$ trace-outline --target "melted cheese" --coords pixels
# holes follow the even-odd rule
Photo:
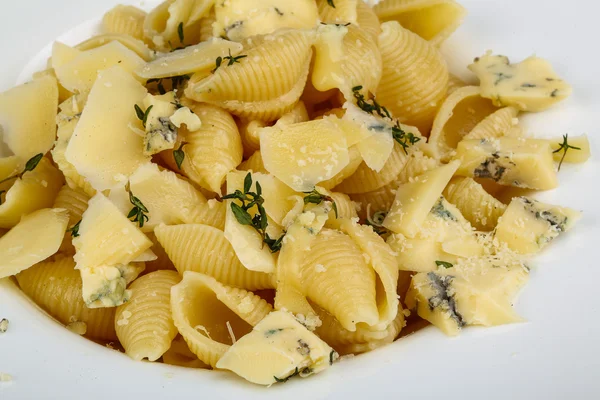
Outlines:
[[[558,184],[551,148],[548,141],[540,139],[504,138],[489,140],[482,140],[474,139],[460,141],[456,151],[456,159],[460,160],[461,164],[456,174],[470,177],[491,179],[502,185],[542,190],[554,189]]]
[[[558,77],[549,62],[543,59],[532,56],[517,64],[511,64],[506,56],[495,56],[489,53],[477,59],[468,67],[479,77],[482,96],[491,99],[497,107],[513,106],[523,111],[540,112],[565,99],[570,95],[572,90],[570,85]]]
[[[285,0],[226,0],[216,2],[215,7],[216,20],[213,26],[213,36],[218,37],[225,37],[235,41],[240,41],[251,36],[271,33],[281,28],[310,29],[317,25],[319,17],[315,2],[311,0],[296,0],[292,2]]]
[[[396,233],[401,233],[406,236],[411,237],[415,237],[418,233],[423,223],[434,206],[439,199],[444,189],[460,165],[456,160],[451,163],[425,173],[417,177],[413,181],[399,186],[397,190],[395,199],[393,204],[383,223],[384,227]]]
[[[68,212],[63,209],[43,209],[27,215],[13,228],[0,238],[0,254],[2,254],[2,260],[0,264],[0,279],[14,275],[40,262],[53,255],[58,251],[63,239],[69,219]]]
[[[457,335],[463,326],[470,325],[492,326],[522,321],[512,307],[512,301],[519,290],[528,280],[528,272],[522,263],[515,259],[492,256],[465,260],[449,269],[441,267],[438,271],[414,274],[406,299],[406,305],[412,309],[416,308],[419,316],[429,321],[448,335]]]
[[[92,88],[97,78],[100,71],[105,70],[117,65],[130,74],[137,68],[145,64],[144,60],[134,52],[117,41],[111,41],[105,45],[91,50],[81,52],[79,55],[55,70],[57,78],[63,87],[72,92],[89,92]]]
[[[303,326],[289,313],[282,311],[275,311],[266,316],[252,331],[238,340],[221,358],[217,364],[217,368],[230,370],[247,380],[254,383],[265,385],[270,385],[294,375],[306,376],[323,371],[329,367],[337,355],[332,348]]]
[[[348,32],[348,27],[341,25],[320,25],[317,29],[317,39],[315,43],[315,54],[313,71],[312,76],[312,84],[318,91],[325,92],[333,88],[346,87],[343,76],[342,63],[345,57],[344,50],[344,38]]]
[[[96,190],[101,191],[125,184],[129,176],[141,165],[147,162],[149,158],[143,154],[143,139],[131,130],[129,126],[135,126],[139,123],[133,105],[141,103],[146,94],[146,89],[142,86],[125,71],[118,67],[114,67],[101,73],[93,87],[88,98],[87,103],[68,146],[65,154],[67,161],[75,167],[78,173],[86,178]]]
[[[276,177],[293,189],[300,192],[310,192],[319,183],[332,178],[350,163],[347,142],[343,132],[336,124],[327,119],[323,119],[289,125],[264,128],[260,130],[260,146],[265,168]]]
[[[499,220],[494,235],[500,242],[505,243],[514,251],[523,254],[529,254],[538,252],[561,233],[570,230],[581,217],[581,213],[568,208],[555,206],[524,197],[514,197],[504,214]]]

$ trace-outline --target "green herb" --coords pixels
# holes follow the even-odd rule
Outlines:
[[[314,188],[312,192],[305,192],[306,196],[304,198],[304,203],[305,205],[310,203],[320,205],[323,201],[327,201],[332,203],[332,207],[335,213],[336,218],[338,218],[338,211],[337,206],[334,200],[330,196],[324,195],[320,193]]]
[[[561,167],[566,156],[568,150],[570,149],[577,150],[581,150],[581,148],[573,146],[571,146],[568,142],[568,134],[564,134],[566,135],[563,135],[563,142],[558,144],[560,145],[559,149],[556,150],[552,153],[558,153],[562,151],[564,151],[564,152],[558,166],[558,171],[560,171]]]
[[[153,105],[151,105],[144,111],[136,104],[135,103],[134,108],[138,119],[141,120],[144,128],[146,127],[147,120],[150,112],[153,107]]]
[[[366,223],[365,224],[372,227],[375,233],[381,236],[387,234],[388,230],[383,226],[383,222],[387,216],[387,212],[383,211],[378,211],[373,214],[373,216],[367,215]]]
[[[327,4],[332,7],[335,8],[336,8],[335,3],[334,5],[334,0],[327,0]]]
[[[333,365],[334,359],[336,357],[337,353],[335,350],[331,350],[330,354],[329,355],[329,362],[330,366]]]
[[[153,78],[146,81],[147,84],[156,83],[159,94],[163,95],[167,93],[167,91],[164,85],[165,80],[171,80],[171,89],[173,90],[178,89],[184,85],[190,78],[190,75],[180,75],[182,76],[177,76],[166,78]]]
[[[437,267],[441,266],[447,269],[452,268],[454,265],[451,263],[443,261],[438,261],[440,260],[436,261],[435,262]]]
[[[256,181],[256,192],[250,192],[253,181],[250,171],[246,176],[244,180],[243,192],[238,190],[231,194],[224,196],[223,199],[232,199],[239,200],[242,204],[241,206],[235,202],[231,202],[231,209],[237,221],[242,225],[251,226],[261,235],[263,242],[268,245],[272,253],[278,252],[281,248],[284,235],[277,239],[271,238],[267,232],[268,222],[266,211],[263,205],[265,200],[262,196],[262,189],[260,183]],[[256,205],[259,213],[252,216],[248,211]]]
[[[148,210],[144,205],[138,198],[134,196],[130,190],[129,195],[129,199],[132,205],[134,206],[127,216],[128,219],[132,219],[132,222],[136,222],[141,229],[149,219],[149,217],[145,214],[150,212]]]
[[[363,88],[363,86],[355,86],[352,90],[357,103],[357,106],[367,113],[378,116],[384,119],[388,119],[394,121],[394,126],[392,128],[392,135],[394,140],[401,145],[405,154],[408,154],[408,148],[421,140],[421,138],[416,136],[410,132],[405,132],[402,128],[399,122],[394,120],[391,114],[387,108],[381,105],[376,100],[372,93],[368,99],[360,92]]]
[[[33,171],[36,168],[43,157],[43,153],[39,153],[27,161],[24,170],[20,173],[6,178],[0,181],[0,185],[1,184],[14,179],[18,179],[22,178],[25,173]],[[0,192],[0,194],[2,193],[4,192]]]
[[[213,73],[223,64],[225,60],[229,60],[228,61],[225,65],[227,66],[231,66],[235,64],[241,62],[238,60],[240,60],[247,57],[247,55],[233,56],[231,54],[231,50],[229,50],[229,56],[222,57],[220,56],[215,60],[216,68],[212,71]]]
[[[296,371],[287,377],[283,378],[277,378],[275,375],[274,378],[277,383],[284,383],[288,381],[290,379],[300,374],[298,367],[296,367],[295,370]]]
[[[70,232],[72,237],[79,237],[79,231],[80,225],[82,221],[81,220],[74,225],[74,226],[67,230],[67,232]]]
[[[183,147],[188,143],[186,142],[182,142],[179,148],[173,152],[173,155],[177,166],[180,171],[183,162],[185,158],[185,154],[183,150]]]
[[[183,27],[184,29],[183,22],[180,22],[177,29],[179,40],[182,45],[184,41],[184,32]]]

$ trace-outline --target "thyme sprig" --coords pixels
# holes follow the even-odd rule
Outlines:
[[[332,7],[335,8],[336,8],[335,3],[334,5],[334,0],[327,0],[327,4]]]
[[[387,212],[383,211],[377,211],[371,216],[369,210],[365,224],[373,228],[374,232],[381,236],[387,234],[388,230],[383,226],[383,222],[387,216]]]
[[[184,162],[185,156],[185,152],[183,151],[183,147],[189,143],[183,141],[178,149],[173,151],[173,156],[176,164],[179,170],[181,170],[182,164]]]
[[[145,129],[148,117],[150,112],[153,107],[153,105],[151,105],[144,111],[136,104],[135,103],[134,108],[138,119],[142,121],[142,124]]]
[[[75,225],[67,230],[67,232],[70,232],[72,237],[77,237],[81,236],[79,234],[80,223],[81,225],[82,220],[79,220]]]
[[[237,190],[233,193],[224,196],[223,199],[229,199],[238,200],[241,204],[234,202],[231,203],[231,209],[237,221],[242,225],[253,227],[261,236],[265,245],[266,243],[272,253],[278,252],[281,248],[284,235],[277,239],[271,238],[266,231],[268,224],[268,219],[264,205],[264,199],[262,196],[262,188],[258,180],[256,183],[256,191],[252,193],[251,189],[253,181],[250,171],[244,179],[243,191]],[[255,206],[257,207],[258,213],[251,216],[249,210]]]
[[[332,202],[332,207],[335,213],[336,218],[338,218],[338,209],[336,203],[332,197],[319,193],[316,189],[312,189],[314,190],[310,192],[303,192],[308,195],[304,197],[304,204],[320,204],[324,201]]]
[[[145,222],[149,221],[149,218],[147,214],[149,211],[146,207],[140,200],[139,198],[135,197],[131,191],[129,193],[129,198],[130,202],[133,206],[132,210],[129,213],[127,217],[129,219],[133,221],[131,222],[137,223],[140,228],[144,227]]]
[[[240,60],[247,57],[247,55],[232,56],[231,54],[231,50],[229,50],[229,56],[221,57],[222,56],[217,57],[217,58],[215,62],[216,66],[215,69],[213,69],[212,73],[216,72],[221,66],[222,65],[231,66],[235,64],[236,63],[240,63],[239,59]],[[227,60],[229,60],[225,63],[223,63]]]
[[[564,134],[566,135],[563,135],[563,142],[558,144],[560,145],[559,149],[556,150],[552,153],[558,153],[562,151],[563,151],[563,154],[558,166],[558,170],[559,172],[569,149],[578,150],[582,150],[580,149],[582,148],[573,146],[568,143],[568,134]]]
[[[178,89],[184,86],[185,84],[191,77],[190,75],[182,75],[178,76],[164,78],[152,78],[146,81],[146,84],[157,83],[157,89],[160,95],[163,95],[167,93],[164,83],[168,80],[172,81],[171,82],[171,89],[173,90]]]
[[[182,45],[184,41],[184,29],[183,22],[180,22],[177,29],[178,35],[179,40]]]
[[[453,264],[449,262],[442,261],[436,260],[438,261],[435,261],[436,266],[441,266],[447,269],[452,268],[453,268],[454,265]]]
[[[43,153],[39,153],[31,158],[27,161],[24,170],[20,173],[16,174],[6,178],[0,181],[0,185],[1,184],[14,179],[21,179],[25,173],[33,171],[36,168],[43,157]],[[1,191],[0,194],[2,193]]]

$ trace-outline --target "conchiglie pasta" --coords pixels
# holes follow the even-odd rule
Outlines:
[[[437,110],[446,96],[449,77],[448,69],[446,63],[441,55],[433,45],[401,26],[396,22],[385,22],[382,26],[383,31],[378,40],[383,62],[383,74],[377,93],[378,101],[403,123],[416,126],[425,134],[429,131]]]
[[[222,107],[240,117],[270,121],[276,120],[294,107],[303,91],[308,72],[314,38],[314,34],[303,31],[284,31],[276,34],[248,39],[243,42],[246,57],[231,65],[224,64],[208,77],[187,87],[186,96],[197,101],[211,103]]]
[[[208,225],[223,231],[225,225],[226,203],[215,199],[211,199],[206,202],[197,206],[193,215],[193,218],[190,219],[190,223]]]
[[[144,21],[147,15],[147,13],[137,7],[122,5],[118,5],[103,15],[102,24],[103,32],[110,33],[124,34],[142,40],[143,38],[143,33]]]
[[[260,149],[260,129],[269,126],[266,122],[258,120],[251,120],[243,119],[239,122],[238,126],[242,144],[243,146],[244,157],[248,158]]]
[[[272,306],[259,297],[245,290],[225,286],[209,276],[189,271],[184,273],[182,282],[172,288],[171,297],[171,306],[174,323],[188,345],[190,350],[203,362],[214,367],[220,358],[236,340],[246,334],[272,310]]]
[[[156,271],[135,280],[129,287],[131,294],[130,301],[118,307],[115,316],[115,329],[119,340],[128,355],[134,360],[139,361],[146,358],[150,361],[157,361],[170,347],[172,341],[178,333],[171,316],[171,288],[180,282],[180,275],[175,271]]]
[[[102,308],[92,309],[88,308],[82,299],[82,284],[80,274],[75,268],[75,262],[70,256],[52,261],[40,263],[18,274],[16,278],[22,290],[42,308],[64,325],[74,322],[84,322],[87,326],[85,336],[91,339],[112,341],[117,339],[114,324],[115,308]]]
[[[154,57],[153,53],[144,42],[126,34],[114,33],[109,33],[95,36],[75,46],[75,49],[82,51],[92,50],[105,45],[113,41],[117,41],[127,48],[135,53],[146,62],[151,61]]]
[[[485,191],[483,187],[472,179],[464,177],[455,177],[448,185],[444,191],[444,195],[448,201],[456,206],[467,220],[478,230],[492,230],[497,224],[498,220],[502,215],[506,209],[505,205]]]
[[[86,193],[79,189],[71,189],[68,185],[64,185],[60,190],[54,202],[53,207],[54,208],[66,209],[69,214],[69,218],[68,227],[74,227],[82,218],[83,214],[87,208],[90,197]],[[73,254],[75,250],[71,242],[71,235],[65,235],[61,247],[61,251],[66,253]]]
[[[282,125],[288,125],[297,123],[306,122],[310,120],[307,109],[303,101],[299,101],[294,107],[294,108],[287,113],[282,116],[277,122],[278,124]]]
[[[163,270],[168,270],[177,271],[173,264],[168,255],[156,237],[157,236],[153,233],[147,233],[147,237],[151,240],[153,244],[150,250],[156,257],[156,259],[145,262],[145,269],[142,274],[148,274],[156,271]]]
[[[435,118],[431,132],[428,145],[429,150],[432,156],[444,161],[448,161],[452,152],[460,141],[479,123],[497,110],[490,100],[481,97],[479,87],[473,86],[468,86],[456,90],[445,100]]]
[[[224,284],[249,290],[274,288],[273,278],[268,274],[247,270],[238,259],[233,249],[225,237],[223,232],[210,226],[198,224],[194,225],[160,226],[155,229],[156,236],[174,264],[180,274],[189,271],[199,272],[213,277]]]
[[[463,80],[456,76],[452,74],[449,75],[448,88],[448,96],[452,94],[455,91],[463,87],[467,86],[467,85]]]
[[[513,107],[504,107],[489,115],[477,124],[463,139],[492,139],[501,137],[506,135],[511,136],[511,131],[515,128],[518,121],[517,117],[519,113],[519,110]]]
[[[359,248],[350,237],[336,230],[324,229],[317,236],[312,244],[310,251],[305,257],[302,272],[306,295],[312,301],[335,316],[344,328],[352,331],[356,330],[358,324],[374,325],[378,323],[379,317],[375,298],[376,276],[373,270],[366,262]]]
[[[227,173],[233,170],[242,162],[243,152],[242,143],[236,123],[228,112],[218,107],[207,104],[195,104],[190,107],[203,123],[199,130],[182,133],[183,139],[187,144],[184,148],[186,156],[181,166],[181,172],[197,184],[216,193],[221,193],[221,187],[225,181]]]
[[[357,146],[353,146],[348,149],[349,162],[342,170],[329,180],[325,181],[319,183],[319,186],[329,190],[332,189],[343,182],[345,180],[351,177],[358,170],[361,165],[364,165],[360,152]]]
[[[60,172],[52,164],[50,160],[44,157],[40,161],[36,168],[32,171],[26,173],[20,178],[6,183],[14,182],[12,186],[4,188],[5,183],[0,189],[6,191],[3,202],[0,205],[0,228],[10,228],[18,224],[22,217],[35,211],[44,208],[51,207],[63,183]],[[9,176],[0,176],[1,181]]]
[[[372,7],[366,4],[364,0],[358,0],[357,5],[357,15],[356,22],[362,31],[363,30],[370,35],[376,40],[379,35],[382,31],[381,27],[381,23],[377,15],[374,11]]]
[[[332,198],[336,205],[337,211],[337,218],[341,218],[350,219],[357,217],[356,204],[351,200],[349,196],[343,193],[335,192],[330,192],[329,195]],[[335,211],[332,210],[332,214],[333,212],[335,218]]]
[[[453,0],[385,0],[377,4],[374,8],[375,13],[383,21],[397,21],[404,27],[419,35],[426,40],[430,41],[433,45],[438,46],[454,32],[460,25],[466,15],[466,10],[459,4]]]
[[[267,174],[268,172],[265,167],[264,164],[261,153],[260,151],[255,151],[248,159],[240,164],[238,168],[239,170],[256,172],[263,173]]]
[[[338,0],[334,2],[335,7],[331,6],[330,1],[326,0],[317,0],[317,4],[320,18],[324,23],[335,23],[339,24],[352,23],[357,23],[357,9],[358,3],[362,0]]]
[[[214,7],[208,15],[200,20],[199,22],[200,40],[201,42],[206,41],[212,37],[213,37],[213,25],[216,21],[216,17]]]
[[[368,167],[366,163],[362,163],[358,168],[354,174],[335,187],[335,190],[341,192],[349,194],[364,193],[374,191],[385,186],[393,181],[404,167],[409,159],[409,157],[404,151],[400,144],[394,142],[394,150],[381,171],[377,172]]]
[[[171,344],[171,346],[167,352],[163,354],[162,360],[164,364],[172,365],[189,368],[209,369],[210,366],[198,359],[198,358],[189,348],[189,347],[181,335],[178,335]]]

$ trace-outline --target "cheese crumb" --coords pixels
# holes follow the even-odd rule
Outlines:
[[[5,333],[8,329],[9,324],[9,320],[5,318],[3,318],[0,322],[0,333]]]

